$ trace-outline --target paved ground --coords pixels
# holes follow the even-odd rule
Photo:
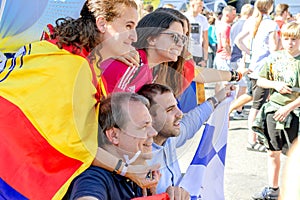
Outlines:
[[[229,123],[230,123],[228,136],[227,151],[225,169],[225,177],[224,184],[225,196],[226,200],[247,200],[251,199],[251,195],[256,192],[261,190],[267,183],[267,160],[266,153],[262,153],[249,151],[246,150],[247,138],[247,120],[234,120],[231,118]],[[179,160],[182,171],[185,172],[191,160],[198,145],[199,139],[201,134],[198,134],[183,147],[178,150]],[[249,110],[250,106],[246,105],[246,110]],[[285,156],[282,156],[283,164],[285,160]],[[207,97],[211,94],[211,91],[208,91]]]

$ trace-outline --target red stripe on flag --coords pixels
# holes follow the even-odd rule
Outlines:
[[[144,197],[133,198],[132,200],[170,200],[170,198],[168,194],[166,193],[163,193],[154,195],[150,196]]]
[[[18,107],[0,96],[0,158],[1,162],[0,169],[0,177],[8,184],[20,193],[30,199],[51,199],[60,188],[72,175],[77,169],[81,166],[82,162],[72,158],[67,157],[58,151],[48,143],[46,139],[42,137],[32,124]],[[51,123],[51,119],[49,119],[49,123]]]

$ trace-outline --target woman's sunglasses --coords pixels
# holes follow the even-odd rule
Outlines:
[[[159,34],[164,34],[171,35],[172,38],[176,45],[180,45],[179,43],[180,41],[183,46],[187,44],[188,38],[187,36],[176,33],[167,32],[163,32]]]

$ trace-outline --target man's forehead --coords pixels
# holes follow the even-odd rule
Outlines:
[[[168,92],[162,94],[158,94],[153,98],[156,103],[157,104],[164,108],[165,109],[171,106],[177,105],[177,102],[173,94],[174,93]]]
[[[148,122],[151,121],[151,117],[148,109],[144,104],[138,101],[134,101],[129,103],[127,113],[128,113],[129,121],[137,125],[141,125],[146,123],[150,123]]]

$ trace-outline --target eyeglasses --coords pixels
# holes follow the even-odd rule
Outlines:
[[[179,41],[180,42],[181,42],[183,46],[187,44],[188,38],[187,36],[176,33],[167,32],[163,32],[159,34],[161,34],[171,35],[171,38],[172,36],[174,42],[176,45],[180,45]]]

